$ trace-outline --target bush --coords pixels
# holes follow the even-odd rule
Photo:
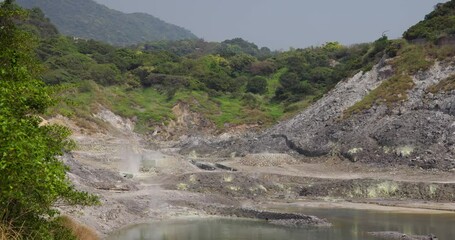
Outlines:
[[[331,68],[325,67],[317,67],[310,70],[310,76],[309,78],[311,82],[315,83],[326,84],[330,84],[333,80],[333,71]]]
[[[397,40],[394,40],[390,42],[390,43],[385,50],[386,54],[390,57],[396,57],[401,49],[407,44],[405,40],[401,39]]]
[[[256,59],[250,55],[242,53],[240,53],[230,58],[229,61],[231,69],[236,72],[239,73],[245,72]]]
[[[121,82],[121,77],[120,72],[116,67],[115,65],[111,64],[93,64],[95,65],[91,65],[88,71],[90,77],[89,78],[98,83],[104,86],[106,86],[118,84]]]
[[[269,75],[276,71],[276,66],[272,61],[268,60],[264,61],[254,62],[249,66],[249,72],[254,75],[260,75],[264,76]]]
[[[407,30],[403,35],[406,40],[423,39],[430,41],[434,41],[443,36],[451,35],[455,34],[455,1],[452,0],[445,3],[441,3],[436,6],[433,12],[432,12],[425,17],[425,20],[421,21]]]
[[[249,92],[257,94],[263,94],[267,92],[267,79],[263,77],[257,76],[252,78],[251,78],[248,80],[246,88],[247,92]]]
[[[246,106],[247,106],[252,109],[256,109],[260,107],[261,106],[261,102],[254,94],[250,93],[247,93],[243,95],[242,99],[242,103]]]

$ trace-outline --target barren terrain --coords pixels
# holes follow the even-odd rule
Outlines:
[[[78,188],[99,195],[103,204],[92,207],[78,207],[58,206],[63,212],[94,228],[104,236],[117,229],[131,224],[175,217],[190,216],[228,215],[241,216],[244,212],[231,209],[251,209],[281,211],[294,207],[305,208],[343,208],[372,209],[384,211],[445,213],[455,210],[453,199],[455,192],[455,177],[452,172],[405,167],[381,167],[348,161],[338,157],[305,158],[299,155],[270,153],[252,154],[241,157],[220,158],[216,157],[199,157],[194,152],[187,155],[178,154],[180,149],[147,143],[142,136],[133,133],[131,123],[107,111],[99,117],[106,122],[107,127],[95,133],[88,134],[80,129],[71,120],[61,117],[53,118],[50,122],[64,124],[71,127],[74,132],[73,138],[78,144],[78,149],[63,158],[70,167],[69,177]]]

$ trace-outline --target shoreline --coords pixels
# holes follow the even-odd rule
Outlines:
[[[347,201],[343,200],[332,201],[310,200],[300,200],[302,201],[282,202],[266,202],[260,205],[267,207],[263,209],[277,209],[274,207],[288,207],[294,209],[298,208],[305,209],[303,208],[318,209],[327,209],[325,210],[334,209],[357,210],[371,211],[386,212],[390,212],[404,214],[440,214],[455,215],[455,209],[447,210],[440,209],[436,208],[438,204],[428,204],[428,208],[413,207],[409,204],[413,204],[412,201],[403,202],[399,205],[381,205],[376,203],[354,202]],[[454,208],[455,208],[455,204],[452,204]]]
[[[442,215],[455,215],[455,211],[430,209],[415,208],[410,206],[409,207],[395,206],[385,206],[372,203],[363,203],[343,201],[341,200],[336,201],[306,200],[301,201],[283,202],[278,201],[272,202],[262,202],[254,205],[259,210],[285,213],[291,210],[302,214],[306,214],[304,210],[305,208],[313,210],[326,210],[337,209],[350,210],[371,211],[375,211],[383,213],[406,214],[431,215],[435,214]],[[167,216],[157,218],[141,219],[133,222],[125,226],[103,234],[103,240],[119,231],[120,231],[132,228],[136,226],[156,222],[190,221],[196,220],[213,219],[244,220],[251,221],[266,221],[262,219],[244,217],[228,216],[222,213],[216,214],[208,214],[205,210],[199,209],[193,209],[187,214],[179,214],[175,215],[171,213]]]

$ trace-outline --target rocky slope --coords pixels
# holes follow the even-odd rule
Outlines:
[[[265,152],[295,152],[310,157],[336,155],[341,156],[354,162],[361,162],[382,165],[406,165],[420,167],[426,169],[435,168],[445,170],[451,170],[455,168],[455,91],[441,91],[433,94],[427,90],[431,87],[455,74],[455,66],[452,61],[437,62],[428,70],[419,72],[411,77],[415,86],[407,93],[408,99],[394,104],[393,107],[382,105],[375,105],[371,108],[346,118],[345,113],[347,109],[357,103],[394,74],[390,61],[384,59],[370,71],[365,73],[361,72],[351,78],[341,82],[320,100],[293,118],[278,124],[272,128],[257,136],[245,136],[241,139],[237,138],[217,140],[210,140],[199,138],[191,138],[181,144],[182,153],[196,152],[200,154],[215,154],[223,156]]]

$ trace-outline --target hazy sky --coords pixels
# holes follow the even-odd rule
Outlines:
[[[255,43],[261,47],[265,46],[274,49],[287,49],[291,47],[304,47],[312,45],[319,45],[329,41],[338,41],[344,44],[348,44],[372,41],[380,37],[385,30],[390,38],[400,37],[404,30],[424,18],[438,2],[445,2],[445,0],[95,0],[111,8],[125,12],[144,12],[149,13],[163,20],[187,28],[199,37],[209,41],[220,41],[240,37]]]

